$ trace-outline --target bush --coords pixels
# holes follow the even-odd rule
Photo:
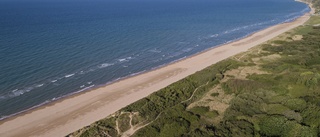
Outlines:
[[[211,95],[212,97],[216,97],[219,96],[219,93],[212,93]]]
[[[260,129],[261,129],[260,133],[263,135],[268,136],[281,136],[283,133],[283,129],[284,131],[285,124],[287,120],[285,117],[279,116],[267,116],[263,118],[262,118],[259,124]]]
[[[209,112],[209,107],[197,106],[198,107],[194,107],[189,110],[192,112],[192,113],[200,115],[204,115],[205,113]]]
[[[284,105],[295,111],[299,111],[300,112],[305,109],[307,105],[306,101],[305,101],[302,99],[298,99],[294,98],[296,99],[290,99],[285,102]]]
[[[226,82],[222,84],[222,87],[225,92],[225,93],[229,94],[233,94],[233,93],[237,95],[243,92],[249,92],[254,91],[260,88],[264,88],[265,86],[265,85],[259,82],[250,80],[231,79]]]
[[[216,130],[215,133],[216,136],[225,136],[244,137],[253,137],[254,135],[254,129],[253,124],[247,121],[243,120],[236,120],[232,121],[226,121],[220,124]]]

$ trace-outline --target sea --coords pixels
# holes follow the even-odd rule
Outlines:
[[[97,87],[106,85],[122,79],[143,73],[180,60],[211,48],[243,38],[255,32],[277,24],[289,22],[310,11],[308,5],[292,0],[0,0],[0,120],[40,106],[45,104],[80,92],[84,92]]]

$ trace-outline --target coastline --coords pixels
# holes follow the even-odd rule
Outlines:
[[[215,47],[180,60],[157,69],[124,79],[103,87],[99,87],[87,92],[79,93],[53,102],[32,110],[4,120],[0,122],[0,136],[63,136],[103,118],[128,105],[140,99],[185,77],[229,57],[248,50],[253,47],[271,39],[285,32],[302,24],[309,19],[309,15],[305,15],[291,22],[276,25],[249,35],[239,40]]]

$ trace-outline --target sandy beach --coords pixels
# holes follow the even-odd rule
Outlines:
[[[243,39],[214,48],[177,62],[152,71],[122,80],[112,84],[89,91],[68,97],[19,115],[0,122],[0,137],[12,136],[23,137],[30,136],[53,137],[64,136],[79,129],[89,125],[96,121],[104,118],[120,109],[161,89],[192,74],[229,57],[248,50],[253,47],[269,40],[285,32],[305,23],[310,18],[310,14],[308,13],[292,22],[276,25],[255,33]]]

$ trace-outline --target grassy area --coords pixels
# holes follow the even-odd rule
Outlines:
[[[318,0],[312,0],[313,7],[314,6],[316,9],[316,13],[319,14],[320,8],[320,1]]]
[[[313,137],[320,136],[320,27],[314,25],[320,24],[320,17],[314,15],[306,25],[297,28],[285,34],[285,37],[271,41],[256,47],[244,54],[239,55],[220,62],[194,74],[167,87],[118,111],[117,113],[95,123],[74,133],[69,136],[120,136],[126,134],[126,131],[134,130],[131,135],[148,137],[161,136],[165,137],[176,136],[273,136],[286,136],[290,137],[297,136],[304,136]],[[299,35],[299,39],[293,39],[295,35]]]

